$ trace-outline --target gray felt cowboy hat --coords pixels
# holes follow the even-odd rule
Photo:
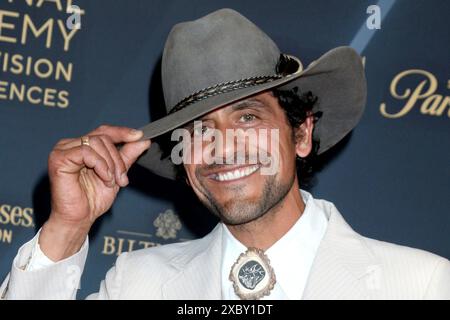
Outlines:
[[[363,112],[366,99],[366,82],[361,58],[351,47],[338,47],[326,53],[304,69],[300,60],[292,56],[281,54],[279,49],[272,39],[254,24],[236,11],[229,9],[221,9],[196,20],[177,24],[172,28],[165,45],[162,60],[162,83],[167,114],[168,115],[143,127],[144,139],[152,139],[170,131],[216,109],[250,96],[275,87],[286,90],[297,86],[301,92],[312,91],[319,99],[312,112],[322,111],[322,118],[317,122],[314,134],[320,141],[319,154],[333,146],[355,127]],[[172,179],[176,177],[175,167],[168,156],[162,157],[163,153],[159,145],[153,140],[152,147],[138,160],[139,164],[161,176]]]

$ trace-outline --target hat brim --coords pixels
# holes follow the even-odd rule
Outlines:
[[[356,125],[362,116],[366,101],[367,90],[364,69],[360,55],[350,47],[339,47],[329,51],[312,63],[304,70],[290,77],[286,77],[263,84],[224,93],[202,100],[140,128],[144,133],[143,139],[151,139],[171,131],[214,110],[256,94],[274,88],[287,89],[298,87],[300,92],[312,92],[319,99],[313,108],[313,112],[322,111],[322,116],[316,124],[314,132],[314,137],[320,140],[319,154],[329,149],[348,134]],[[174,180],[176,176],[175,168],[169,157],[161,158],[163,153],[159,145],[153,141],[151,147],[139,158],[138,163],[158,175]]]

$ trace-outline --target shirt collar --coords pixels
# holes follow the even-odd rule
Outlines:
[[[305,206],[303,214],[285,235],[274,244],[270,248],[266,250],[266,254],[269,258],[277,279],[277,286],[281,287],[281,292],[285,293],[289,299],[301,299],[306,282],[314,259],[318,248],[327,226],[327,219],[325,213],[317,205],[311,194],[303,190],[300,190]],[[223,239],[222,254],[222,292],[225,297],[229,297],[232,286],[231,282],[228,278],[232,266],[240,254],[248,249],[230,233],[226,225],[222,223],[223,230],[222,235]]]

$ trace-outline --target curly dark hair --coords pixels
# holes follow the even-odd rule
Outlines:
[[[313,108],[319,99],[310,91],[303,93],[299,92],[298,87],[293,88],[288,90],[276,89],[272,91],[275,97],[277,97],[279,104],[284,111],[291,126],[293,134],[294,144],[296,140],[294,129],[300,127],[304,122],[308,116],[312,115],[314,124],[318,121],[322,115],[322,111],[313,112]],[[316,163],[317,163],[318,150],[320,145],[320,139],[312,138],[312,149],[308,156],[303,158],[297,156],[297,169],[300,187],[309,187],[312,179]]]
[[[318,100],[318,97],[314,95],[309,91],[305,93],[299,92],[298,87],[287,90],[277,89],[272,90],[273,96],[277,98],[281,107],[285,112],[288,121],[291,127],[293,135],[292,135],[294,143],[296,139],[294,128],[298,128],[305,121],[308,116],[312,115],[315,124],[322,115],[320,111],[313,113],[312,109]],[[312,179],[316,162],[320,141],[313,138],[312,145],[312,149],[309,155],[304,158],[297,157],[297,169],[299,180],[300,187],[308,187]],[[170,141],[170,133],[167,133],[164,138],[160,139],[159,143],[163,152],[162,158],[170,156],[171,151],[177,142]],[[176,166],[177,179],[184,180],[186,177],[186,173],[183,165],[181,164]]]

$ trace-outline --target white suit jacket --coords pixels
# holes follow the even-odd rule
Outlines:
[[[423,251],[366,238],[353,231],[332,203],[322,200],[312,199],[325,213],[328,219],[328,226],[317,253],[303,295],[303,299],[450,299],[450,262],[445,258]],[[114,267],[108,271],[105,279],[101,282],[99,292],[89,296],[88,299],[221,299],[221,264],[222,228],[218,226],[210,233],[201,239],[135,251],[120,255]],[[76,287],[83,269],[87,254],[87,246],[75,255],[52,266],[37,271],[24,271],[20,269],[29,257],[32,245],[28,243],[22,247],[14,261],[11,272],[0,288],[0,295],[7,299],[73,299],[76,295]]]

